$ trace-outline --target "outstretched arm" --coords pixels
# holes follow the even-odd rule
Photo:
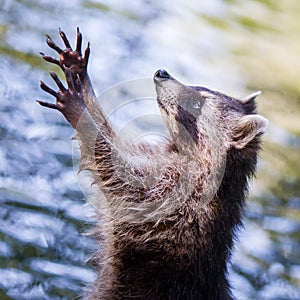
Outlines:
[[[76,46],[75,50],[73,50],[68,39],[67,38],[65,33],[59,29],[59,33],[63,41],[66,48],[62,49],[53,41],[49,35],[46,35],[46,39],[48,46],[56,51],[59,55],[59,60],[50,56],[48,56],[41,52],[42,57],[47,61],[55,64],[61,67],[64,72],[65,67],[68,67],[74,81],[78,80],[77,79],[77,74],[79,77],[81,82],[84,102],[91,116],[94,120],[97,126],[104,123],[105,123],[111,131],[111,127],[108,123],[101,108],[99,107],[87,70],[88,63],[90,52],[90,47],[89,42],[82,57],[82,34],[77,27],[77,33]]]
[[[60,54],[60,62],[43,54],[44,59],[61,66],[66,77],[67,87],[63,84],[54,72],[49,72],[58,87],[58,91],[53,90],[42,81],[40,85],[43,90],[56,98],[56,103],[50,103],[38,100],[40,105],[60,111],[75,130],[80,140],[81,156],[83,163],[83,168],[92,171],[95,182],[99,184],[102,191],[109,195],[109,205],[120,218],[127,218],[127,214],[131,214],[132,218],[145,211],[150,214],[158,207],[160,208],[160,201],[169,194],[176,199],[176,185],[179,177],[176,168],[170,159],[166,165],[162,165],[160,157],[165,153],[156,153],[143,147],[131,153],[125,153],[123,147],[118,143],[118,139],[112,132],[99,106],[96,116],[92,104],[95,100],[90,90],[91,86],[87,76],[86,69],[88,54],[83,57],[77,54],[81,45],[81,35],[78,33],[76,50],[72,51],[64,33],[60,33],[68,49],[62,50],[55,45],[52,40],[48,40],[48,44]],[[136,158],[145,155],[146,161]],[[144,202],[147,206],[141,206]]]
[[[50,75],[58,87],[57,92],[41,81],[40,85],[43,90],[56,98],[56,103],[50,103],[39,100],[36,101],[43,106],[60,111],[73,128],[76,129],[80,142],[82,151],[81,156],[87,165],[83,166],[87,169],[90,169],[93,173],[96,183],[100,180],[102,188],[106,188],[106,191],[113,194],[118,197],[122,194],[124,187],[129,198],[142,200],[140,195],[145,192],[143,188],[138,188],[127,182],[126,173],[128,176],[131,171],[130,165],[119,150],[116,138],[109,132],[105,123],[97,124],[89,112],[86,104],[80,76],[74,80],[73,75],[69,67],[64,67],[64,73],[66,78],[67,86],[66,88],[54,72],[50,72]]]

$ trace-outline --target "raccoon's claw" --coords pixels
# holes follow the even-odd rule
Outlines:
[[[53,49],[57,52],[59,53],[57,54],[60,54],[64,51],[61,48],[56,45],[56,44],[47,33],[46,35],[46,41],[49,47]]]
[[[37,102],[42,106],[47,107],[53,109],[59,110],[58,106],[56,104],[45,102],[40,100],[36,100],[36,102]]]
[[[80,54],[78,55],[82,55],[81,51],[82,43],[82,35],[79,29],[79,27],[77,27],[77,34],[76,47],[76,51]]]
[[[88,41],[88,44],[85,50],[84,59],[86,65],[87,67],[88,63],[90,52],[90,44]]]
[[[67,38],[65,33],[60,29],[62,28],[59,28],[59,34],[61,37],[67,49],[68,48],[72,50],[72,48]]]
[[[46,102],[39,100],[36,101],[41,105],[53,109],[59,110],[65,117],[74,128],[76,128],[77,123],[82,113],[86,107],[84,102],[82,86],[80,77],[77,73],[75,80],[70,70],[67,66],[63,65],[65,75],[67,83],[67,87],[65,87],[58,77],[55,72],[49,71],[50,75],[56,84],[59,90],[57,92],[51,88],[42,81],[41,80],[40,85],[41,89],[48,93],[56,98],[56,104]]]
[[[85,48],[84,56],[82,56],[82,34],[77,26],[77,31],[76,46],[74,51],[70,44],[70,43],[65,33],[59,27],[59,34],[62,39],[64,44],[66,48],[62,49],[56,45],[49,35],[46,35],[47,39],[47,43],[49,47],[55,50],[59,55],[59,60],[46,55],[43,53],[39,53],[42,55],[43,59],[49,62],[60,66],[63,71],[65,65],[69,68],[74,80],[76,80],[77,74],[79,75],[82,80],[87,74],[87,68],[90,51],[90,44],[88,43],[86,50]]]
[[[44,60],[45,60],[51,63],[58,65],[60,65],[60,64],[59,60],[56,59],[46,55],[42,52],[40,52],[40,54]]]
[[[40,81],[40,85],[41,89],[42,89],[46,92],[57,98],[59,97],[59,93],[55,91],[49,87],[42,81]]]

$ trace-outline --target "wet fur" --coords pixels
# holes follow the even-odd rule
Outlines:
[[[181,153],[178,149],[181,145],[171,140],[165,145],[156,149],[143,146],[132,149],[128,146],[118,143],[115,137],[111,136],[110,146],[102,142],[98,142],[92,162],[87,159],[87,152],[82,142],[82,156],[87,162],[87,168],[94,170],[94,178],[104,193],[102,201],[108,214],[95,230],[96,236],[103,237],[100,241],[102,250],[91,259],[99,268],[98,278],[90,290],[88,299],[203,299],[233,299],[227,278],[227,263],[230,257],[235,233],[240,225],[249,178],[254,175],[260,143],[259,133],[242,151],[230,146],[226,151],[226,167],[222,182],[212,199],[202,207],[197,204],[203,200],[204,188],[213,182],[206,183],[213,165],[211,152],[219,150],[212,147],[209,137],[198,132],[193,114],[188,116],[176,115],[177,121],[183,124],[192,137],[190,141],[183,141],[186,153]],[[143,181],[143,174],[148,176],[152,172],[155,184],[149,188],[141,186],[137,189],[125,180],[126,176],[116,176],[111,159],[114,144],[120,149],[124,148],[124,158],[120,153],[120,159],[125,161],[128,155],[148,157],[147,163],[141,164],[133,176],[137,180]],[[220,112],[225,115],[227,111],[237,111],[239,115],[255,113],[255,101],[242,106],[239,101],[218,93],[210,92],[212,96],[222,98]],[[185,193],[180,189],[172,196],[178,199],[168,199],[170,187],[174,186],[180,175],[191,179],[198,173],[199,182],[193,182],[193,193],[179,205],[181,193]],[[167,202],[162,211],[158,209],[151,212],[151,216],[143,213],[143,206],[141,205],[142,216],[130,210],[131,202],[138,206],[146,202],[155,202],[163,200]],[[196,161],[195,166],[190,169],[185,168],[188,159],[192,157]],[[159,153],[160,161],[159,170],[155,166],[158,162],[152,156]]]
[[[180,300],[207,299],[212,300],[233,299],[227,277],[227,264],[230,258],[236,230],[240,227],[249,180],[254,174],[257,161],[257,155],[261,144],[260,137],[268,123],[256,114],[255,97],[244,102],[202,87],[192,87],[184,85],[162,72],[157,75],[155,80],[160,108],[170,133],[170,138],[156,146],[144,144],[137,146],[128,145],[117,137],[98,104],[88,75],[80,70],[72,71],[70,66],[71,72],[65,74],[69,82],[79,74],[84,103],[86,109],[84,114],[65,117],[72,124],[77,123],[76,129],[81,149],[81,169],[90,170],[97,190],[91,201],[97,209],[99,221],[93,232],[99,243],[99,252],[95,253],[90,261],[98,270],[98,277],[87,293],[87,299],[115,300],[119,299]]]

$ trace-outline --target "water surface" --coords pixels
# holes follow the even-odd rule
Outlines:
[[[260,88],[264,93],[259,99],[259,111],[271,121],[260,162],[257,179],[253,184],[246,214],[245,224],[234,252],[230,277],[237,299],[300,299],[300,222],[300,173],[299,162],[300,135],[299,32],[300,4],[296,1],[249,1],[210,1],[205,4],[195,1],[133,1],[129,4],[121,1],[16,1],[0,0],[0,237],[0,299],[72,299],[80,295],[83,287],[94,279],[96,273],[84,263],[95,246],[85,233],[93,223],[93,208],[84,205],[85,201],[73,167],[72,154],[72,130],[57,112],[44,109],[34,103],[35,99],[51,100],[39,88],[39,80],[43,80],[53,86],[46,71],[50,68],[59,71],[40,59],[39,51],[55,55],[45,44],[45,33],[49,34],[59,43],[58,28],[65,30],[71,40],[75,40],[75,30],[78,25],[84,35],[84,43],[91,42],[92,49],[89,69],[97,94],[101,95],[112,86],[124,81],[151,77],[157,68],[164,68],[177,78],[186,83],[206,86],[240,98]],[[124,111],[122,118],[133,118],[128,109]],[[155,116],[155,105],[151,102],[146,110],[152,109]],[[138,111],[143,108],[136,103]],[[116,123],[121,119],[114,117]]]

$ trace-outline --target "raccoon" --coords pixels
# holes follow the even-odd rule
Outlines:
[[[81,167],[90,171],[100,194],[95,199],[100,208],[97,213],[99,220],[95,227],[94,234],[100,249],[91,259],[98,271],[98,276],[86,295],[86,299],[153,299],[191,300],[198,299],[233,299],[227,276],[227,266],[232,251],[235,234],[241,223],[249,181],[254,174],[261,145],[261,138],[269,121],[256,113],[256,93],[242,100],[199,86],[184,85],[162,69],[157,71],[154,76],[158,105],[169,132],[169,138],[157,145],[142,143],[138,145],[129,145],[118,137],[97,101],[87,70],[90,51],[89,43],[82,56],[82,35],[77,27],[77,49],[73,50],[64,32],[58,31],[66,47],[62,49],[47,35],[47,44],[59,53],[59,60],[41,53],[46,61],[60,66],[64,73],[67,84],[66,88],[54,72],[49,72],[58,87],[58,91],[53,90],[42,81],[40,85],[43,90],[56,98],[56,104],[37,100],[43,106],[60,111],[75,130],[81,149]]]

